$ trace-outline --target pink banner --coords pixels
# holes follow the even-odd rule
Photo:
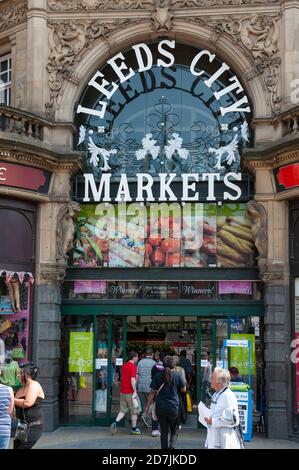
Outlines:
[[[75,294],[88,293],[92,293],[105,294],[106,292],[106,281],[74,281],[74,292]]]
[[[252,294],[252,282],[250,281],[219,281],[219,294],[231,294],[236,293],[250,295]]]

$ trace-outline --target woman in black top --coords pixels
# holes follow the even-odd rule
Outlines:
[[[36,380],[38,368],[34,364],[28,363],[20,367],[19,375],[19,379],[23,386],[16,392],[15,399],[16,415],[19,419],[24,420],[29,424],[29,430],[27,442],[22,442],[16,439],[14,441],[14,449],[30,449],[34,446],[41,436],[44,428],[44,421],[42,407],[42,402],[45,397],[42,387]]]
[[[160,424],[161,432],[161,449],[173,449],[177,436],[177,425],[179,409],[179,397],[178,392],[186,392],[186,387],[181,375],[174,370],[173,358],[170,356],[165,356],[163,362],[165,370],[155,374],[150,385],[151,390],[146,407],[146,412],[147,414],[151,403],[156,396],[155,403],[156,413]],[[168,435],[170,431],[170,439],[168,443]]]

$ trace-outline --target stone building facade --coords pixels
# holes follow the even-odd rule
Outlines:
[[[0,184],[1,203],[7,198],[30,202],[35,205],[37,219],[34,270],[35,282],[33,302],[31,356],[40,366],[40,380],[46,391],[45,413],[48,431],[58,426],[58,385],[60,350],[61,288],[67,267],[66,252],[77,208],[71,197],[71,178],[84,169],[84,153],[74,149],[74,109],[84,88],[96,69],[114,55],[139,42],[151,42],[165,37],[196,48],[208,49],[227,63],[241,79],[253,104],[254,146],[242,152],[242,167],[254,176],[255,187],[253,211],[257,226],[255,242],[258,252],[259,273],[265,289],[265,336],[264,343],[267,408],[267,433],[270,438],[286,438],[298,434],[298,416],[295,412],[295,386],[294,367],[290,360],[291,350],[290,345],[294,335],[293,280],[297,273],[290,270],[289,231],[289,201],[299,198],[299,184],[278,191],[274,173],[282,167],[299,162],[299,95],[298,91],[299,67],[299,0],[107,0],[0,0],[0,57],[11,57],[11,99],[0,107],[0,166],[10,163],[39,169],[52,173],[49,189],[44,195],[37,190]],[[4,263],[5,257],[0,248],[0,268],[15,270]]]

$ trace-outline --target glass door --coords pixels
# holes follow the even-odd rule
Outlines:
[[[215,325],[214,320],[208,319],[198,319],[199,349],[199,365],[198,369],[199,373],[198,375],[199,383],[199,399],[209,406],[210,402],[210,395],[209,395],[211,380],[212,371],[215,366],[216,359],[215,354],[215,334],[214,336]]]
[[[67,315],[62,317],[61,326],[61,341],[60,345],[61,351],[60,366],[59,389],[59,414],[60,424],[93,424],[92,417],[93,381],[93,341],[94,337],[93,328],[93,317],[88,315]]]
[[[125,347],[125,336],[124,332],[125,328],[125,319],[102,317],[96,317],[95,362],[95,397],[94,404],[96,424],[106,426],[110,424],[112,418],[116,416],[119,410],[120,397],[120,393],[119,389],[120,383],[122,366],[124,361]]]

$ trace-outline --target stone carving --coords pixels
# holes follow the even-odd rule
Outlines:
[[[171,0],[158,0],[156,3],[156,7],[152,15],[151,19],[152,25],[155,30],[156,31],[171,30],[173,26],[173,22],[174,18],[172,14],[170,13],[169,8],[171,4]]]
[[[253,200],[247,203],[246,208],[246,212],[247,216],[252,222],[251,230],[253,235],[254,242],[259,254],[259,258],[267,258],[267,216],[265,208],[260,204]]]
[[[281,60],[279,56],[279,25],[280,13],[272,15],[254,15],[242,17],[230,17],[222,19],[212,19],[208,23],[215,28],[218,33],[217,41],[223,33],[227,34],[237,43],[242,45],[245,52],[249,52],[254,61],[254,67],[256,74],[262,74],[264,82],[269,93],[272,108],[273,112],[279,112],[281,106],[280,87],[280,68]],[[250,70],[250,76],[254,75],[253,70]]]
[[[7,28],[15,25],[20,23],[27,20],[27,0],[23,2],[18,4],[13,4],[4,8],[0,10],[0,31],[2,31]]]
[[[40,283],[43,285],[55,285],[59,287],[61,287],[62,284],[64,280],[65,275],[65,271],[45,271],[41,272],[41,278]]]
[[[53,11],[62,11],[91,10],[99,9],[100,10],[127,10],[150,9],[157,4],[157,0],[48,0],[48,8]],[[279,3],[280,0],[172,0],[171,5],[175,8],[194,8],[211,6],[240,5],[245,5],[272,4]]]
[[[49,21],[49,47],[50,51],[47,68],[49,75],[50,101],[45,104],[46,112],[49,118],[54,119],[55,107],[57,103],[57,99],[61,91],[62,83],[66,79],[77,85],[79,83],[80,77],[71,70],[75,64],[80,61],[83,55],[92,45],[96,40],[101,38],[107,41],[112,31],[132,23],[134,21],[117,19],[111,22],[100,20],[83,22],[73,20],[59,21]]]
[[[153,5],[153,0],[48,0],[48,6],[50,10],[59,11],[92,10],[120,10],[139,9],[143,9]]]
[[[80,210],[80,205],[74,202],[70,202],[70,203],[63,205],[59,211],[57,220],[56,237],[56,259],[64,261],[68,259],[67,253],[72,249],[73,243],[73,239],[75,231],[75,224],[74,222]]]

